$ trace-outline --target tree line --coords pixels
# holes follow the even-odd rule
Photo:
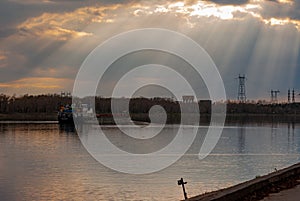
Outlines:
[[[197,105],[199,106],[200,113],[205,114],[210,114],[212,104],[227,104],[227,113],[230,114],[300,114],[300,104],[296,103],[286,104],[288,103],[276,104],[269,104],[257,102],[243,103],[228,101],[224,103],[212,103],[208,100],[202,100],[198,102],[190,103],[184,103],[173,100],[169,98],[149,98],[139,97],[130,99],[123,98],[115,99],[118,112],[141,113],[148,113],[152,106],[159,105],[168,113],[180,113],[182,108],[185,107],[185,112],[194,112]],[[3,94],[0,94],[0,113],[4,113],[8,114],[13,113],[53,113],[57,112],[60,106],[71,105],[72,101],[72,97],[57,95],[59,94],[35,95],[25,95],[17,97],[16,95],[11,96]],[[83,103],[91,105],[94,100],[95,106],[96,113],[111,113],[111,98],[97,97],[87,97],[80,100]],[[129,102],[129,112],[127,109],[126,101]]]

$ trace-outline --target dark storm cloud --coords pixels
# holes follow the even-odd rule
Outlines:
[[[177,12],[176,17],[173,12],[165,13],[154,13],[150,15],[147,11],[136,17],[132,14],[134,10],[140,8],[128,8],[131,6],[122,6],[115,11],[107,10],[108,18],[115,16],[112,23],[98,22],[91,25],[86,30],[84,25],[89,24],[84,21],[82,26],[77,23],[78,15],[76,9],[89,6],[93,8],[103,5],[110,5],[118,3],[133,2],[122,0],[109,1],[53,0],[49,3],[43,3],[37,0],[19,1],[0,1],[0,47],[8,47],[8,57],[7,61],[10,65],[6,68],[0,68],[0,82],[7,82],[34,76],[46,76],[67,78],[74,79],[74,71],[78,70],[83,60],[92,49],[104,39],[121,32],[136,28],[160,27],[182,32],[188,35],[196,41],[207,50],[219,68],[230,97],[235,97],[237,86],[235,78],[240,73],[246,73],[248,78],[247,83],[247,90],[249,98],[262,96],[268,93],[269,87],[273,86],[284,92],[287,87],[300,86],[300,80],[295,78],[300,76],[299,66],[292,55],[293,51],[285,47],[272,54],[277,47],[271,45],[284,40],[290,46],[296,46],[299,32],[292,26],[274,26],[264,23],[264,19],[288,17],[294,19],[299,19],[300,0],[291,5],[273,1],[257,2],[262,8],[252,8],[253,12],[262,18],[253,16],[246,11],[237,17],[237,13],[231,13],[240,20],[229,19],[221,20],[218,15],[206,17],[201,15],[192,17],[187,13]],[[92,36],[74,39],[70,37],[65,40],[58,40],[57,31],[49,37],[44,36],[51,31],[56,31],[60,28],[64,29],[64,33],[72,35],[69,31],[92,33]],[[241,8],[250,1],[216,0],[210,0],[219,6],[234,5]],[[101,10],[94,15],[93,11],[83,9],[79,11],[86,14],[85,18],[88,22],[96,16],[101,16]],[[150,6],[158,4],[165,5],[167,9],[169,4],[162,1],[152,2],[145,3]],[[288,71],[293,65],[297,65],[293,77],[295,81],[290,80],[291,75]],[[264,52],[257,53],[258,49],[262,43],[267,45]],[[13,37],[6,44],[2,43],[8,35]],[[256,64],[260,65],[257,72],[250,72]],[[47,74],[48,69],[57,70],[57,74]],[[272,75],[266,72],[270,66],[273,67]],[[193,28],[189,27],[187,20],[195,24]],[[31,25],[42,21],[39,25],[30,26],[26,29],[26,25]],[[49,26],[50,22],[55,22],[55,27]],[[261,90],[257,90],[257,85],[261,86]],[[66,18],[73,18],[69,21],[63,19]],[[295,33],[295,35],[290,35],[286,33]],[[32,21],[27,19],[35,17]],[[296,55],[299,61],[300,55]]]
[[[261,15],[265,18],[288,18],[298,20],[300,19],[300,1],[295,1],[288,3],[287,2],[285,3],[279,1],[273,0],[275,1],[267,0],[269,1],[260,2],[260,5],[262,8],[260,12]]]
[[[0,78],[1,82],[7,82],[20,79],[23,77],[30,77],[36,69],[59,68],[63,66],[72,66],[78,69],[80,65],[87,53],[80,51],[82,53],[71,60],[66,60],[68,52],[62,52],[62,56],[52,57],[52,55],[59,51],[68,41],[64,40],[57,40],[59,37],[46,38],[42,35],[36,35],[32,34],[32,29],[16,28],[30,18],[41,16],[47,12],[49,16],[53,15],[50,13],[61,15],[66,12],[71,12],[79,8],[88,6],[91,1],[66,1],[57,1],[54,3],[43,3],[36,1],[0,1],[0,38],[1,42],[0,50],[5,49],[8,53],[6,61],[2,66],[7,65],[0,69]],[[103,0],[101,5],[113,3],[121,1],[111,1],[103,2]],[[68,34],[72,34],[74,30],[63,30]],[[67,74],[61,73],[55,76],[60,77]],[[69,57],[77,53],[77,50],[75,53],[71,52]],[[47,25],[48,21],[44,24]]]
[[[96,1],[90,0],[52,0],[45,2],[38,0],[27,1],[21,0],[7,1],[9,0],[0,0],[0,38],[5,37],[17,31],[16,26],[24,21],[29,18],[38,16],[44,13],[56,13],[69,12],[82,7],[89,6],[97,5],[97,4],[101,5],[105,5],[121,3],[128,3],[130,0],[104,0],[106,1],[100,0]]]
[[[82,6],[82,5],[81,1],[75,1],[79,3],[77,3],[67,4],[63,2],[61,3],[53,3],[55,4],[48,3],[50,4],[42,3],[37,4],[35,3],[29,3],[25,4],[17,2],[11,1],[0,1],[0,38],[2,35],[2,37],[6,36],[10,33],[12,33],[17,30],[15,28],[18,24],[23,22],[24,21],[28,18],[37,16],[42,14],[46,12],[64,12],[73,10],[78,7]]]
[[[284,2],[277,0],[268,0],[257,2],[256,2],[249,0],[237,0],[239,1],[231,0],[210,0],[210,1],[220,5],[241,5],[249,3],[259,4],[262,8],[259,12],[260,15],[264,18],[288,18],[298,20],[300,19],[300,2],[299,0],[295,0],[290,2]]]
[[[218,4],[227,5],[238,5],[245,4],[249,2],[249,0],[210,0],[210,1]]]
[[[0,41],[2,37],[3,38],[4,38],[16,32],[17,30],[11,27],[7,27],[5,28],[0,28]]]
[[[46,3],[42,1],[36,0],[27,1],[19,0],[10,1],[4,0],[0,2],[0,37],[5,37],[12,33],[16,31],[15,27],[27,19],[31,17],[35,17],[40,15],[46,12],[53,13],[59,13],[72,11],[78,8],[86,6],[99,5],[103,5],[123,3],[134,2],[140,2],[136,0],[100,0],[96,1],[88,0],[49,0],[50,3]],[[278,17],[285,18],[283,17],[288,17],[292,19],[300,19],[300,1],[295,1],[293,5],[284,5],[276,1],[267,1],[258,3],[264,8],[260,11],[261,15],[267,18]],[[239,5],[246,4],[252,1],[246,0],[209,0],[212,2],[216,3],[220,5]],[[159,0],[157,3],[161,3]],[[189,1],[192,2],[197,2],[195,1]]]

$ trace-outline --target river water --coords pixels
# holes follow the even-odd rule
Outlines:
[[[186,188],[189,197],[202,193],[230,186],[274,171],[281,168],[300,162],[300,128],[298,124],[254,124],[226,126],[217,145],[211,154],[203,160],[199,160],[197,154],[201,145],[200,140],[196,140],[187,153],[171,166],[158,172],[144,175],[134,175],[117,172],[106,167],[99,163],[86,151],[72,126],[61,126],[52,122],[30,122],[26,123],[8,122],[1,122],[0,127],[0,200],[86,200],[179,200],[183,198],[182,188],[176,183],[182,176],[187,183]],[[155,141],[158,144],[151,146],[134,146],[137,152],[144,153],[143,147],[163,146],[167,143],[162,139],[173,139],[172,126]],[[115,126],[108,126],[104,128],[116,144],[127,145],[122,134]],[[135,132],[134,128],[126,127],[130,131]],[[201,127],[200,130],[205,131],[207,127]]]

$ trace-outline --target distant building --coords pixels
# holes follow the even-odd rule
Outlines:
[[[184,103],[193,103],[195,98],[196,97],[192,96],[186,95],[188,96],[182,96],[182,99]]]
[[[200,100],[199,103],[199,109],[201,114],[211,114],[212,101],[210,100]]]
[[[71,97],[71,92],[66,92],[62,91],[60,95],[62,97]]]

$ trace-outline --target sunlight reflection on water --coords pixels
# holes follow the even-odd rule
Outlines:
[[[73,128],[68,126],[61,127],[56,124],[43,123],[35,124],[22,124],[0,123],[0,200],[139,200],[182,200],[182,193],[176,182],[181,176],[188,182],[187,187],[188,197],[201,193],[222,188],[274,171],[274,168],[282,168],[300,161],[300,130],[298,125],[290,125],[286,124],[255,126],[245,125],[226,127],[218,144],[210,156],[201,161],[197,157],[202,141],[202,133],[207,129],[202,126],[196,140],[185,156],[168,168],[156,173],[144,175],[132,175],[115,172],[103,166],[94,160],[83,147]],[[112,135],[114,143],[127,146],[122,135],[115,127],[106,127],[107,134]],[[173,139],[172,126],[169,131],[165,132],[166,136],[156,141],[165,144],[164,140]],[[137,149],[147,148],[147,146],[136,146]],[[140,150],[141,154],[146,150]],[[148,146],[149,150],[153,148]],[[160,147],[157,143],[155,146]]]

